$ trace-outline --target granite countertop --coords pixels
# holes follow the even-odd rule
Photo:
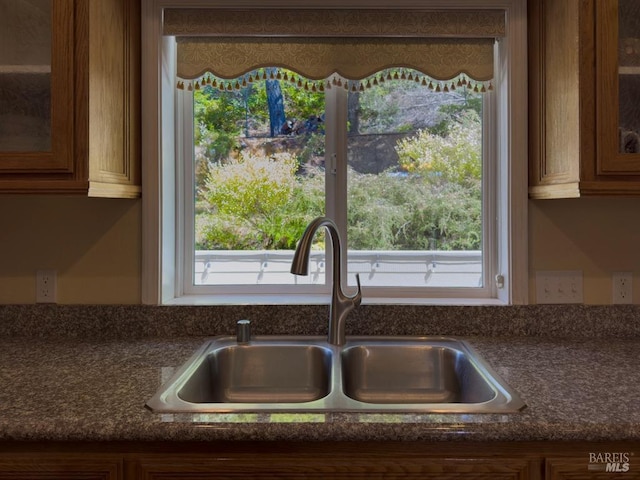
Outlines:
[[[0,440],[95,441],[307,440],[457,440],[494,441],[581,440],[640,440],[640,386],[638,368],[639,338],[562,338],[535,336],[463,336],[510,386],[518,392],[528,407],[521,412],[510,414],[362,414],[340,413],[314,414],[154,414],[143,406],[170,374],[211,336],[136,338],[41,338],[26,336],[0,337]]]

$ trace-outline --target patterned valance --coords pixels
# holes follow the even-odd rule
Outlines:
[[[209,72],[220,78],[236,78],[259,67],[280,67],[290,69],[307,78],[317,80],[327,78],[334,73],[351,80],[360,80],[386,68],[398,67],[411,68],[438,80],[449,80],[463,73],[477,81],[491,80],[493,73],[493,41],[489,39],[460,40],[456,39],[336,38],[309,39],[293,38],[245,38],[241,40],[232,38],[185,37],[178,40],[178,77],[185,79],[196,79]]]
[[[327,9],[290,10],[192,9],[165,9],[164,16],[164,34],[177,36],[177,77],[190,80],[199,78],[208,73],[223,79],[236,78],[261,67],[284,67],[312,80],[326,79],[335,73],[349,80],[361,80],[387,68],[406,68],[415,70],[433,79],[443,81],[464,75],[476,81],[485,82],[493,78],[493,55],[495,40],[505,34],[504,12],[495,10],[481,11],[346,10]]]
[[[326,37],[412,37],[425,38],[429,37],[452,38],[496,38],[505,36],[505,13],[501,10],[447,10],[443,11],[423,10],[353,9],[249,9],[172,8],[164,10],[164,34],[175,36],[214,36],[229,37],[233,36]]]

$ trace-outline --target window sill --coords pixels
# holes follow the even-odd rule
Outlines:
[[[222,296],[204,295],[189,295],[175,298],[163,302],[164,305],[289,305],[328,305],[330,301],[330,295],[315,295],[305,294],[303,295],[226,295]],[[506,305],[508,304],[496,298],[413,298],[367,297],[362,300],[362,305],[441,305],[462,306],[469,305]]]

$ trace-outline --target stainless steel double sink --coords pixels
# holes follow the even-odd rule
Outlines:
[[[497,413],[517,412],[525,406],[519,397],[465,341],[453,338],[437,337],[347,337],[346,345],[339,347],[329,344],[325,337],[283,336],[255,336],[247,343],[237,343],[236,337],[216,337],[203,345],[147,403],[147,407],[156,412],[214,413],[219,412],[368,412]]]

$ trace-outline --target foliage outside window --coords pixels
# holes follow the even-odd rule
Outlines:
[[[377,77],[388,80],[349,90],[347,126],[347,235],[349,252],[442,251],[480,252],[482,247],[482,95],[474,92],[473,85],[466,85],[437,92],[419,82],[400,78],[397,69],[383,72]],[[312,82],[288,70],[262,69],[238,79],[226,81],[210,76],[194,91],[194,146],[196,195],[195,224],[196,250],[203,252],[293,250],[305,227],[314,217],[325,214],[326,161],[325,156],[325,83]],[[384,161],[369,166],[365,160],[369,151],[387,147]],[[342,88],[341,81],[333,79],[333,88]],[[473,282],[478,283],[478,273],[473,272]]]

